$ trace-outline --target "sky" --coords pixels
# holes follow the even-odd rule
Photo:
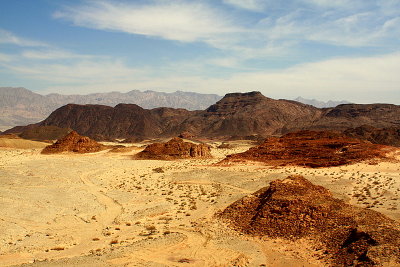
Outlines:
[[[178,90],[223,95],[230,92],[260,91],[267,97],[293,99],[299,96],[321,100],[346,100],[358,103],[389,103],[400,104],[400,0],[191,0],[34,0],[0,0],[0,86],[24,87],[38,93],[85,94],[99,92],[142,90],[173,92]]]

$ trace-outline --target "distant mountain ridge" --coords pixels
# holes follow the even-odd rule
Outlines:
[[[326,102],[317,100],[315,99],[307,99],[302,97],[298,97],[293,101],[302,102],[300,103],[311,105],[318,108],[328,108],[335,107],[342,104],[351,104],[351,102],[345,100],[339,101],[334,101],[330,100]]]
[[[228,139],[252,136],[259,137],[276,136],[291,132],[302,130],[327,130],[342,131],[364,125],[373,125],[380,128],[400,128],[400,106],[391,104],[343,104],[333,108],[318,108],[291,100],[276,100],[264,96],[259,92],[227,94],[215,104],[204,110],[189,111],[185,109],[163,108],[146,109],[134,104],[119,104],[114,107],[102,105],[86,105],[68,104],[56,110],[46,119],[38,124],[22,127],[16,127],[4,133],[20,133],[37,126],[53,126],[72,129],[83,135],[99,140],[110,140],[132,138],[142,139],[178,136],[182,133],[188,133],[197,138],[205,138]],[[392,132],[393,140],[397,140],[396,133]]]
[[[134,104],[119,104],[114,107],[102,105],[86,105],[68,104],[57,109],[45,120],[37,124],[26,127],[16,127],[5,133],[22,132],[30,127],[41,126],[53,126],[72,129],[83,135],[99,140],[121,139],[133,137],[144,138],[173,137],[187,131],[197,137],[224,137],[239,136],[280,134],[285,125],[290,122],[314,119],[320,117],[321,111],[314,107],[293,101],[272,99],[264,96],[259,92],[250,92],[248,93],[235,93],[229,94],[205,110],[189,111],[185,109],[163,108],[146,109]]]
[[[189,92],[177,91],[173,93],[167,93],[151,91],[145,91],[133,90],[126,93],[117,92],[101,93],[97,93],[85,95],[68,95],[54,94],[44,95],[38,94],[24,88],[8,87],[0,87],[0,130],[4,130],[19,125],[24,125],[38,122],[44,119],[48,116],[56,109],[64,105],[72,103],[77,104],[96,104],[112,106],[113,107],[120,103],[136,104],[144,108],[169,107],[174,108],[184,108],[190,110],[201,110],[207,108],[223,97],[215,94],[204,94]]]
[[[135,104],[146,109],[158,108],[158,107],[181,108],[189,110],[204,110],[215,103],[223,97],[215,94],[204,94],[189,92],[177,91],[173,93],[168,93],[152,91],[145,91],[133,90],[125,93],[117,92],[95,93],[84,95],[65,95],[52,93],[47,95],[42,95],[31,91],[21,87],[0,87],[0,131],[9,129],[15,126],[36,123],[43,120],[58,108],[67,104],[92,104],[105,105],[113,107],[121,103],[131,104]],[[297,97],[295,101],[321,108],[332,107],[350,102],[344,101],[331,101],[325,102]]]

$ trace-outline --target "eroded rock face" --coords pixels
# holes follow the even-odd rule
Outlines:
[[[148,145],[143,151],[137,154],[136,158],[147,159],[156,159],[167,160],[176,159],[199,158],[207,158],[211,157],[210,148],[208,145],[202,144],[196,144],[185,142],[179,138],[174,138],[169,141],[165,143],[156,143]]]
[[[377,158],[384,158],[387,152],[395,150],[395,148],[382,145],[373,144],[367,141],[347,137],[343,134],[338,132],[318,131],[299,131],[301,132],[290,133],[278,138],[273,137],[269,138],[261,145],[251,148],[247,151],[239,154],[228,155],[224,162],[247,161],[259,161],[270,165],[277,166],[294,165],[312,167],[322,167],[339,166]]]
[[[97,152],[105,149],[105,146],[96,142],[88,137],[82,136],[76,132],[72,131],[67,135],[59,140],[55,143],[44,148],[42,152],[44,154],[50,154],[66,152],[84,153],[88,153]]]
[[[371,266],[392,260],[400,262],[400,227],[399,223],[375,211],[357,207],[347,204],[343,201],[332,197],[330,191],[321,186],[315,185],[301,176],[289,176],[288,178],[271,182],[269,186],[239,200],[227,207],[219,216],[228,221],[229,225],[238,230],[247,234],[258,236],[278,237],[295,240],[302,238],[306,238],[315,245],[316,249],[323,249],[323,251],[332,262],[334,266]]]

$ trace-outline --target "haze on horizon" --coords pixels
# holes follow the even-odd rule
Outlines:
[[[286,1],[258,0],[223,0],[179,1],[153,0],[149,1],[105,0],[98,1],[72,0],[51,1],[45,0],[2,0],[0,6],[0,86],[24,87],[42,94],[53,92],[64,94],[85,94],[97,92],[140,90],[152,90],[168,92],[179,90],[222,95],[229,92],[258,90],[268,97],[293,99],[298,96],[323,100],[346,100],[358,103],[382,102],[400,104],[400,0],[290,0]]]

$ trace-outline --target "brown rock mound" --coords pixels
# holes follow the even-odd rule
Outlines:
[[[324,167],[345,165],[376,158],[385,158],[387,152],[395,150],[395,148],[387,146],[375,144],[362,140],[347,137],[340,133],[324,131],[299,131],[301,132],[290,133],[278,138],[273,137],[269,138],[261,145],[251,148],[247,151],[239,154],[228,155],[223,162],[234,162],[250,160],[251,161],[260,161],[268,164],[280,166],[289,165],[294,165],[312,167]]]
[[[287,238],[294,240],[301,238],[305,238],[309,240],[331,260],[334,266],[371,266],[392,260],[400,263],[400,224],[376,211],[356,207],[345,203],[341,200],[332,197],[331,193],[323,187],[311,183],[302,176],[291,176],[283,180],[274,180],[269,186],[239,200],[227,207],[220,215],[235,229],[250,235]]]
[[[149,145],[141,152],[136,155],[137,158],[146,159],[151,159],[170,160],[174,159],[197,158],[207,158],[211,157],[211,150],[209,146],[204,144],[196,144],[185,142],[179,138],[174,138],[165,143],[154,143]]]
[[[86,153],[97,152],[105,149],[105,146],[96,142],[88,137],[82,136],[76,132],[72,131],[67,135],[59,140],[55,143],[44,148],[41,154],[49,154],[67,152]]]

